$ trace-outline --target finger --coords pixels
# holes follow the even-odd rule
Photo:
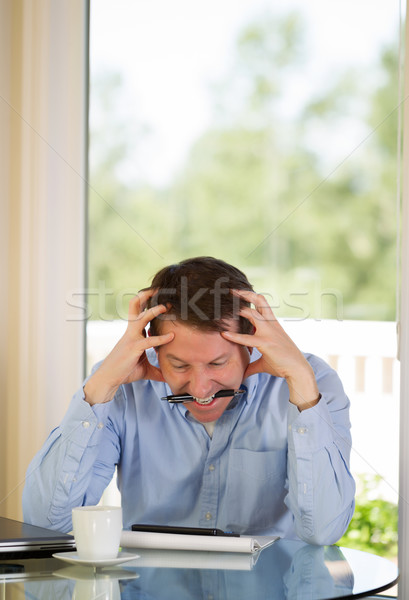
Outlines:
[[[155,336],[150,336],[141,341],[141,349],[146,350],[150,348],[154,348],[155,347],[164,345],[172,341],[175,335],[173,331],[168,333]]]
[[[259,294],[251,290],[247,290],[231,289],[231,293],[236,296],[239,297],[248,302],[255,304],[256,299]]]
[[[222,337],[229,341],[243,346],[250,347],[255,347],[255,339],[253,335],[243,334],[238,333],[229,331],[222,331],[221,334]]]
[[[260,322],[262,320],[266,320],[264,316],[259,312],[255,309],[247,308],[249,307],[243,307],[239,312],[240,316],[245,318],[251,322],[253,326],[256,326],[256,321]]]
[[[267,320],[275,320],[275,316],[266,298],[261,294],[256,293],[252,291],[246,290],[231,290],[233,294],[242,299],[253,304],[259,313],[263,315]]]
[[[175,333],[174,332],[170,332],[168,333],[156,336],[152,336],[149,338],[153,343],[153,347],[161,346],[166,344],[170,342],[174,339],[175,335]]]
[[[135,321],[138,321],[138,325],[144,328],[155,318],[167,311],[166,305],[156,305],[151,308],[146,310],[139,314]]]
[[[128,320],[135,320],[146,307],[148,299],[155,294],[156,290],[154,287],[149,289],[140,291],[135,297],[130,300],[128,314]]]
[[[244,379],[254,374],[261,373],[263,372],[262,361],[261,357],[255,361],[254,362],[250,362],[247,367],[243,377]]]
[[[144,378],[144,379],[153,380],[157,381],[164,382],[165,380],[161,371],[158,367],[156,367],[149,363],[149,364],[145,373]]]
[[[130,310],[130,314],[128,322],[128,328],[135,333],[142,333],[150,321],[161,314],[165,313],[167,309],[164,305],[156,305],[149,309],[137,313],[138,308],[138,304],[136,301],[135,304]]]

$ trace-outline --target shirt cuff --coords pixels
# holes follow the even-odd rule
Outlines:
[[[86,401],[82,387],[74,396],[59,428],[64,436],[69,436],[72,442],[82,447],[89,445],[94,445],[98,443],[100,435],[107,422],[110,408],[107,403],[91,406]]]
[[[335,429],[327,403],[324,394],[319,403],[312,407],[301,412],[298,409],[294,404],[289,403],[288,416],[288,443],[289,449],[298,452],[314,452],[319,450],[332,444],[334,439]]]

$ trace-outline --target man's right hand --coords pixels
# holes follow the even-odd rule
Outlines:
[[[84,387],[86,401],[91,405],[111,401],[121,384],[134,382],[143,379],[147,379],[159,381],[164,381],[161,371],[150,363],[146,354],[147,349],[168,343],[174,338],[174,333],[150,337],[146,337],[145,328],[152,319],[166,312],[166,306],[158,305],[146,310],[147,301],[157,290],[150,289],[141,292],[130,301],[128,324],[126,332],[103,362],[99,368],[90,378]]]

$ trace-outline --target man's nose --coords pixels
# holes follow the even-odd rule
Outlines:
[[[190,381],[189,389],[189,393],[193,396],[200,399],[207,398],[213,394],[213,385],[211,380],[209,376],[205,372],[201,371],[192,374]]]

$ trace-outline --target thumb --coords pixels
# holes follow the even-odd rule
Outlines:
[[[144,376],[144,379],[156,381],[165,382],[165,380],[161,371],[160,368],[157,367],[149,363],[146,372]]]
[[[244,378],[248,377],[254,374],[264,372],[263,368],[262,367],[262,359],[261,357],[256,360],[256,361],[249,363],[244,374]]]

